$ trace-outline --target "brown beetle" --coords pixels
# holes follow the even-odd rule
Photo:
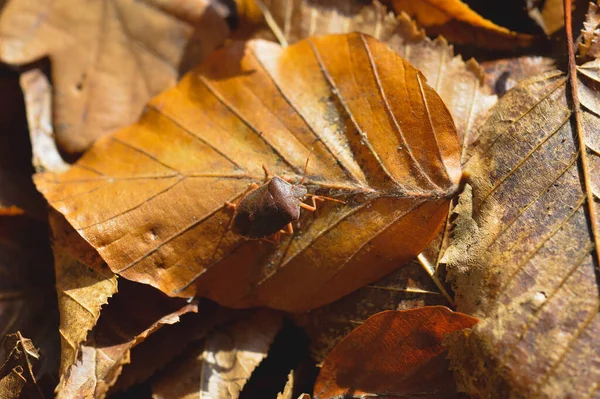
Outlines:
[[[274,176],[269,179],[270,174],[263,164],[268,181],[260,187],[257,183],[252,183],[237,205],[226,201],[227,206],[235,210],[228,227],[234,233],[250,239],[265,239],[270,242],[269,237],[273,237],[274,242],[278,242],[280,233],[289,234],[293,233],[292,223],[300,218],[300,207],[312,211],[316,211],[316,200],[329,200],[344,203],[346,202],[328,197],[308,194],[306,188],[303,183],[308,163],[308,158],[303,177],[299,184],[293,184],[278,176]],[[301,201],[306,195],[311,198],[312,206]]]

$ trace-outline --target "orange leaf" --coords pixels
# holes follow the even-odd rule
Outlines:
[[[474,44],[481,47],[504,49],[510,49],[516,47],[527,47],[534,43],[534,36],[513,32],[490,21],[480,16],[460,0],[422,0],[418,1],[408,0],[392,0],[393,7],[398,13],[404,11],[425,27],[430,34],[442,34],[451,41],[458,43]]]
[[[178,87],[154,98],[140,122],[100,141],[67,173],[37,175],[36,183],[51,204],[98,250],[114,272],[133,280],[153,285],[170,295],[185,296],[202,295],[232,307],[267,306],[289,310],[310,309],[332,301],[383,276],[415,256],[430,242],[445,217],[449,199],[455,194],[460,176],[459,144],[452,118],[439,96],[426,83],[422,75],[384,44],[359,33],[304,40],[287,48],[263,41],[236,43],[210,56],[206,63],[185,77]],[[231,214],[224,201],[238,202],[251,183],[263,183],[263,164],[274,174],[287,176],[298,184],[312,148],[305,184],[310,193],[345,200],[346,204],[323,202],[314,214],[303,210],[294,234],[278,244],[246,239],[226,230]]]
[[[457,397],[455,386],[446,356],[446,349],[442,345],[443,338],[451,332],[471,327],[477,323],[477,319],[441,306],[433,306],[409,310],[381,312],[371,317],[351,333],[335,347],[325,361],[315,385],[314,399],[337,398],[359,398],[370,396],[416,397],[423,398],[450,398]]]

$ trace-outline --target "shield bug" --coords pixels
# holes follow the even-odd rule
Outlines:
[[[250,239],[265,239],[269,242],[271,237],[278,243],[280,234],[293,234],[292,222],[299,220],[301,208],[311,211],[317,210],[316,200],[322,201],[329,200],[344,203],[343,201],[328,197],[309,194],[306,187],[302,184],[305,178],[308,161],[308,157],[303,176],[299,184],[294,184],[279,176],[271,176],[266,167],[263,165],[267,179],[266,184],[260,185],[252,183],[237,205],[226,201],[226,206],[235,209],[228,227],[234,233]],[[306,197],[310,198],[311,204],[302,202]]]

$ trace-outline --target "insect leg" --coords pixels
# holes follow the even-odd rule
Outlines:
[[[316,199],[320,199],[320,197],[313,196],[309,197],[311,198],[312,206],[302,202],[300,202],[300,207],[301,207],[310,211],[315,211],[317,208],[316,203]]]
[[[292,235],[294,231],[293,228],[292,223],[288,223],[285,228],[285,229],[280,230],[280,232],[278,233]]]
[[[238,203],[242,201],[251,191],[259,187],[259,185],[255,183],[251,183],[244,193],[243,193],[241,198],[238,202]],[[237,204],[227,201],[225,201],[225,205],[227,208],[235,210],[237,208]],[[235,212],[233,212],[228,223],[226,231],[230,230],[231,226],[232,226],[235,214]]]
[[[311,200],[312,206],[305,203],[300,202],[300,207],[311,211],[315,211],[317,207],[316,206],[316,200],[323,201],[329,200],[330,201],[338,202],[344,204],[347,202],[329,197],[315,195],[309,194],[305,194],[311,198]]]
[[[270,172],[265,164],[262,164],[262,167],[265,173],[265,182],[269,180],[269,179],[273,177],[273,176]]]

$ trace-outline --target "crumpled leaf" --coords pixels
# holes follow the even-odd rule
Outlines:
[[[277,396],[277,399],[293,399],[294,377],[294,373],[292,369],[288,375],[288,379],[284,387],[283,391],[279,392]]]
[[[586,14],[586,19],[583,23],[583,28],[581,31],[581,40],[578,45],[578,49],[580,57],[587,57],[593,59],[600,57],[600,36],[599,38],[600,30],[600,15],[598,11],[598,5],[590,2],[588,7],[588,11]]]
[[[527,2],[528,12],[530,16],[543,30],[546,35],[552,35],[564,27],[564,23],[563,0],[546,0],[542,2],[533,2],[529,1]]]
[[[418,1],[406,0],[392,0],[393,7],[398,13],[402,11],[416,19],[419,24],[426,28],[429,34],[437,35],[441,34],[449,40],[456,43],[473,44],[480,47],[496,49],[512,49],[516,47],[528,47],[534,43],[534,36],[513,32],[482,17],[476,13],[460,0],[422,0]]]
[[[39,174],[35,182],[46,197],[101,254],[113,271],[129,279],[154,285],[170,295],[186,296],[201,295],[231,307],[265,306],[298,311],[326,304],[386,274],[417,255],[431,239],[446,216],[448,203],[457,189],[460,176],[459,146],[450,112],[420,74],[385,45],[359,33],[311,39],[283,49],[276,44],[258,41],[246,45],[237,43],[213,54],[206,63],[187,76],[178,87],[154,99],[140,122],[100,141],[65,174]],[[313,216],[304,211],[292,237],[285,238],[279,245],[245,239],[226,230],[231,214],[224,201],[237,201],[252,182],[263,183],[263,163],[273,173],[300,181],[312,147],[306,182],[310,192],[343,200],[346,204],[325,202]]]
[[[212,332],[202,341],[189,350],[177,363],[170,366],[167,372],[157,379],[153,386],[153,399],[182,399],[195,398],[218,399],[237,399],[239,395],[254,370],[268,354],[269,348],[282,324],[282,315],[271,311],[260,311],[251,317],[229,325],[221,327]]]
[[[262,2],[273,22],[270,27],[280,31],[285,42],[292,43],[314,36],[336,33],[362,32],[371,35],[384,42],[424,74],[429,83],[440,96],[451,112],[456,125],[460,141],[465,149],[475,138],[475,132],[478,125],[485,120],[487,113],[497,100],[490,87],[483,83],[483,72],[475,60],[471,59],[465,63],[459,55],[455,56],[453,49],[442,36],[432,41],[404,12],[396,17],[377,1],[370,4],[358,1],[337,0],[313,2],[302,0],[264,0]],[[237,2],[240,19],[257,24],[264,19],[263,13],[254,0],[241,0]],[[263,32],[260,32],[254,36],[276,38]]]
[[[164,325],[177,323],[182,314],[197,311],[197,305],[181,299],[170,298],[150,287],[122,280],[119,284],[120,291],[110,299],[108,305],[104,308],[96,325],[80,348],[80,356],[63,377],[57,389],[57,399],[78,398],[103,398],[119,376],[124,365],[130,362],[130,350]]]
[[[15,217],[0,217],[0,340],[7,334],[20,332],[34,339],[42,356],[37,369],[37,378],[42,381],[51,381],[55,384],[59,361],[60,346],[58,332],[58,313],[52,266],[52,260],[46,224],[21,216]],[[0,358],[4,357],[3,349],[0,347]]]
[[[48,78],[41,68],[33,68],[24,72],[20,76],[20,84],[26,104],[27,119],[31,143],[32,161],[33,165],[37,171],[45,171],[62,172],[68,169],[68,165],[62,158],[58,150],[54,134],[54,129],[52,125],[52,88]]]
[[[31,340],[23,337],[19,331],[15,333],[8,335],[4,338],[4,351],[6,354],[6,358],[0,369],[0,397],[4,399],[14,399],[30,397],[43,398],[45,397],[37,385],[35,374],[33,370],[34,364],[38,362],[40,358],[40,354],[33,344]]]
[[[59,147],[71,157],[82,152],[97,138],[135,121],[149,98],[175,83],[180,70],[185,70],[191,57],[196,62],[222,42],[228,31],[225,23],[205,0],[180,3],[161,0],[127,1],[102,0],[94,2],[65,0],[10,0],[4,8],[0,20],[0,60],[12,64],[26,64],[46,56],[51,59],[54,85],[54,126]]]
[[[61,354],[60,376],[62,380],[69,373],[69,369],[74,365],[80,354],[81,345],[85,340],[89,331],[94,327],[100,316],[101,307],[107,303],[109,298],[118,291],[117,276],[113,274],[97,253],[66,221],[63,216],[54,211],[50,211],[49,220],[52,231],[54,260],[56,279],[56,286],[60,316]]]
[[[478,320],[468,315],[450,311],[447,307],[434,306],[401,311],[387,311],[376,314],[368,319],[351,333],[334,348],[326,360],[316,381],[313,395],[314,399],[336,398],[393,397],[454,398],[458,396],[446,356],[446,349],[442,344],[443,339],[450,333],[472,327]]]
[[[191,343],[202,339],[217,326],[225,323],[243,311],[227,309],[219,306],[213,302],[206,300],[198,302],[198,313],[188,313],[182,316],[180,322],[172,325],[166,325],[155,332],[139,344],[132,348],[130,357],[131,362],[124,365],[122,372],[116,383],[112,388],[111,392],[123,391],[138,383],[146,381],[158,371],[163,368],[177,356],[181,355]]]
[[[31,151],[28,136],[25,115],[25,107],[19,85],[18,74],[0,69],[0,129],[0,216],[8,216],[25,215],[41,220],[45,220],[45,210],[46,206],[43,199],[35,189],[31,177],[34,171],[29,161],[31,157]]]
[[[600,121],[597,115],[585,109],[583,113],[583,135],[586,143],[579,143],[564,75],[557,70],[533,77],[519,84],[502,98],[481,131],[481,142],[466,167],[473,190],[472,205],[463,207],[462,217],[472,218],[478,231],[477,238],[446,259],[456,286],[456,301],[459,310],[474,314],[483,319],[472,331],[461,336],[450,347],[453,364],[459,373],[461,384],[473,397],[591,397],[597,395],[600,372],[596,362],[600,348],[597,344],[600,323],[596,247],[589,209],[595,209],[591,217],[598,219],[599,135]],[[582,167],[582,150],[587,160],[587,175]],[[456,240],[459,244],[466,238],[457,234]],[[467,239],[472,240],[473,234],[467,228]],[[590,205],[586,199],[588,194],[594,199]],[[587,83],[580,79],[579,88]]]

